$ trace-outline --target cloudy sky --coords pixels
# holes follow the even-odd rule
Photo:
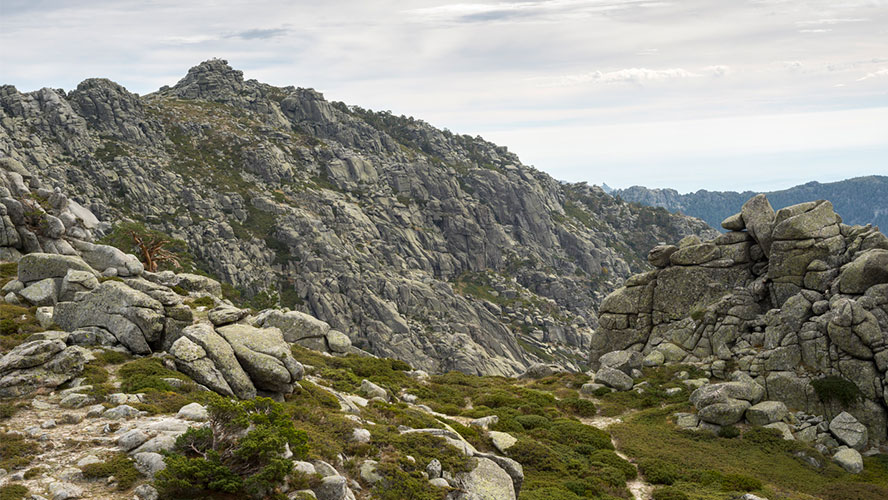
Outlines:
[[[624,187],[637,184],[690,191],[698,189],[777,189],[813,180],[825,182],[859,175],[888,174],[888,0],[526,0],[522,1],[372,0],[210,1],[0,0],[0,81],[28,91],[47,86],[70,89],[86,77],[105,76],[142,95],[175,82],[199,61],[220,56],[249,77],[272,84],[314,87],[333,100],[416,117],[458,133],[479,134],[518,153],[523,161],[562,179]]]

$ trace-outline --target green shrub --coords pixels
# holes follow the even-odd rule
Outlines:
[[[8,470],[24,467],[31,463],[38,451],[38,447],[36,443],[21,435],[8,433],[0,433],[0,468]]]
[[[0,419],[7,419],[12,417],[19,409],[19,405],[15,403],[9,402],[0,403]]]
[[[295,459],[303,459],[308,452],[306,432],[296,429],[281,405],[268,398],[259,398],[236,402],[211,393],[208,397],[209,427],[197,429],[193,428],[178,438],[174,449],[165,459],[167,467],[157,474],[155,483],[162,497],[187,498],[203,498],[218,492],[261,498],[275,496],[278,487],[293,468],[293,460],[281,458],[288,445]]]
[[[513,419],[519,424],[523,430],[530,430],[540,428],[548,428],[553,424],[547,417],[536,415],[519,415]]]
[[[639,468],[647,481],[654,484],[660,484],[671,485],[680,477],[680,471],[676,465],[659,459],[647,459],[639,462]]]
[[[215,307],[215,301],[212,297],[208,296],[204,296],[193,299],[189,304],[193,307],[206,307],[210,308]]]
[[[33,467],[29,469],[25,472],[23,476],[25,480],[29,480],[47,472],[47,468],[37,466],[39,467]]]
[[[836,402],[840,403],[844,406],[848,406],[853,404],[862,398],[862,394],[857,385],[850,381],[839,376],[828,376],[820,379],[811,381],[811,385],[822,402]]]
[[[4,486],[0,486],[0,500],[23,500],[29,496],[30,492],[28,488],[23,485],[17,484],[9,484]]]
[[[121,453],[117,453],[103,462],[88,464],[81,469],[85,478],[91,479],[104,478],[113,476],[117,482],[117,490],[124,490],[129,489],[141,476],[134,464],[133,460],[126,455]]]
[[[726,426],[722,426],[718,431],[718,436],[724,438],[728,438],[728,439],[737,437],[741,434],[738,428],[732,425],[728,425]]]
[[[558,443],[572,443],[576,446],[584,446],[599,449],[613,450],[613,446],[610,435],[606,432],[600,429],[572,420],[561,419],[554,422],[549,430]]]
[[[95,355],[98,362],[104,365],[115,365],[120,364],[131,359],[131,355],[118,351],[106,349]]]
[[[545,487],[528,491],[522,491],[520,496],[521,500],[583,500],[583,498],[571,491],[557,487]]]
[[[888,497],[888,487],[867,483],[846,483],[827,484],[819,496],[824,500],[883,500]]]
[[[624,478],[624,482],[631,480],[637,477],[637,471],[634,465],[622,458],[612,451],[608,450],[596,450],[589,455],[589,461],[593,466],[599,464],[609,466],[617,469],[621,471]]]
[[[520,463],[524,466],[541,471],[551,471],[558,470],[561,465],[561,460],[553,450],[537,441],[531,439],[521,438],[508,451],[509,456]]]
[[[659,488],[653,491],[652,496],[652,500],[689,500],[689,497],[683,492],[679,490],[668,486]]]
[[[448,490],[431,486],[427,478],[425,478],[419,470],[404,471],[399,464],[384,462],[378,465],[377,472],[383,478],[373,487],[373,498],[381,500],[402,500],[406,499],[417,500],[442,500]],[[407,467],[411,465],[401,463]]]
[[[118,371],[118,376],[121,381],[121,391],[128,393],[136,393],[149,388],[164,391],[174,391],[174,387],[162,379],[167,378],[175,378],[188,381],[188,377],[178,372],[166,368],[159,359],[153,358],[140,358],[129,362],[120,367]]]
[[[558,405],[562,410],[567,411],[575,415],[582,417],[590,417],[596,415],[597,411],[597,408],[593,402],[589,400],[576,397],[570,397],[558,401]]]
[[[732,491],[747,492],[761,489],[763,485],[761,481],[752,477],[740,474],[727,474],[723,477],[721,486],[724,491]]]

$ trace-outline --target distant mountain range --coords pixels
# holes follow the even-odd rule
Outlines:
[[[784,190],[765,193],[775,209],[813,200],[829,199],[847,224],[872,224],[883,229],[888,228],[888,177],[875,175],[828,183],[811,182]],[[752,191],[741,192],[700,190],[693,193],[681,194],[673,189],[652,189],[637,185],[626,189],[611,189],[605,185],[604,189],[614,196],[630,202],[634,202],[649,206],[663,207],[670,211],[701,218],[713,227],[720,229],[721,221],[735,213],[744,202],[757,193]]]

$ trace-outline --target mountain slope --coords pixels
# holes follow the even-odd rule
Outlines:
[[[827,199],[831,201],[847,223],[864,225],[869,224],[883,228],[888,227],[888,177],[876,175],[849,179],[830,183],[811,182],[784,190],[765,193],[777,209],[808,201]],[[693,193],[679,194],[675,189],[652,189],[641,186],[634,186],[624,189],[614,190],[610,193],[627,201],[640,203],[649,206],[663,207],[672,212],[679,212],[703,219],[713,227],[719,228],[721,221],[735,212],[737,207],[756,194],[750,191],[740,193],[728,191],[723,192],[702,190]]]
[[[438,372],[451,370],[487,374],[517,374],[536,361],[553,361],[575,369],[586,359],[598,303],[631,272],[646,270],[645,252],[656,243],[710,231],[701,221],[615,200],[595,186],[563,184],[521,163],[515,155],[489,142],[436,129],[419,120],[329,102],[312,89],[274,87],[244,78],[224,61],[213,59],[191,69],[181,81],[147,96],[138,96],[106,79],[89,79],[70,92],[48,89],[22,94],[9,85],[0,88],[0,157],[7,158],[4,166],[62,191],[98,216],[97,234],[120,235],[121,221],[133,221],[183,241],[189,253],[179,260],[192,261],[198,269],[232,285],[227,294],[258,309],[278,304],[315,315],[348,335],[356,346],[374,353],[406,360],[417,368]]]

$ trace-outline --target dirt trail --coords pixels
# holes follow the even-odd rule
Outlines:
[[[627,487],[635,500],[650,500],[652,497],[653,485],[645,481],[640,472],[636,478],[627,482]],[[604,430],[611,426],[622,422],[624,420],[620,416],[616,417],[596,416],[589,418],[581,418],[580,421],[585,424],[599,429]],[[611,441],[614,446],[617,455],[633,464],[637,470],[637,465],[632,462],[631,459],[619,450],[617,441],[611,436]]]

